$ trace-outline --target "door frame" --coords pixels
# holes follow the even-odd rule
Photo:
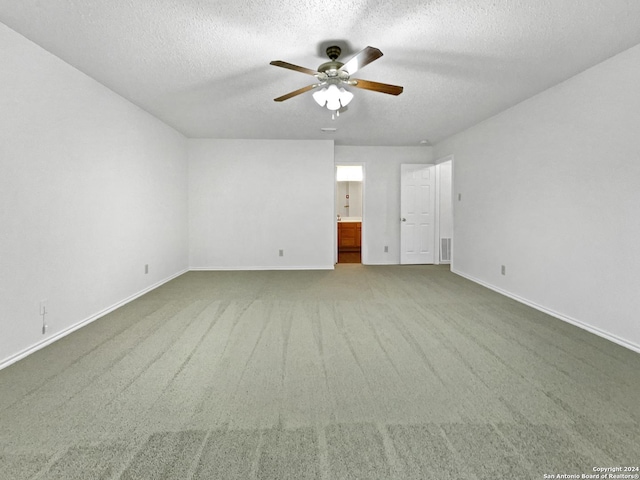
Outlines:
[[[441,190],[440,165],[447,162],[451,161],[451,189],[450,193],[451,211],[451,222],[452,226],[451,237],[451,259],[448,264],[453,265],[454,251],[453,253],[454,235],[454,228],[455,224],[454,220],[455,212],[454,177],[454,154],[450,154],[434,160],[434,164],[436,167],[436,207],[435,205],[436,219],[434,232],[435,240],[434,254],[436,255],[434,264],[440,265],[440,240],[441,208]]]
[[[334,248],[334,265],[338,264],[337,224],[338,223],[335,215],[337,204],[336,205],[337,189],[337,166],[361,166],[363,175],[361,190],[362,202],[361,242],[361,263],[365,265],[365,250],[366,252],[365,235],[365,214],[366,206],[365,208],[366,173],[365,162],[339,161],[335,161],[334,166],[334,191],[333,198],[334,208],[333,206],[334,218],[333,240]]]

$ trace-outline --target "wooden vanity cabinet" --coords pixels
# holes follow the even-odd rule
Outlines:
[[[361,247],[361,222],[338,222],[338,251],[360,251]]]

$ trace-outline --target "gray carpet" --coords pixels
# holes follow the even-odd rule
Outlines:
[[[640,465],[640,355],[522,305],[450,273],[445,266],[388,266],[339,265],[335,271],[287,272],[190,272],[0,372],[0,479],[541,479],[546,474],[591,474],[593,467]]]

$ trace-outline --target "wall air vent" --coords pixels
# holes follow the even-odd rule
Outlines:
[[[440,258],[440,262],[447,263],[451,262],[451,238],[441,238]]]

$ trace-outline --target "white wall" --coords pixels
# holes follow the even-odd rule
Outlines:
[[[344,217],[362,217],[362,181],[338,181],[336,184],[336,215],[338,214]],[[347,200],[346,195],[350,195]],[[348,208],[344,207],[349,204]]]
[[[164,124],[0,23],[0,216],[0,367],[16,360],[29,349],[50,341],[66,330],[187,268],[187,182],[186,139]],[[39,304],[42,299],[48,299],[48,333],[43,335]],[[149,274],[144,274],[144,264],[149,264]]]
[[[363,204],[362,259],[363,264],[400,264],[400,165],[404,163],[432,163],[433,159],[432,148],[422,146],[408,147],[335,146],[335,163],[341,165],[364,164]],[[388,253],[384,253],[384,245],[389,247]]]
[[[349,184],[349,215],[347,216],[356,217],[362,217],[362,182],[358,181],[350,181]]]
[[[336,182],[336,205],[335,203],[336,216],[339,215],[342,217],[350,216],[348,210],[345,206],[346,204],[346,196],[348,192],[349,182],[344,181]]]
[[[454,154],[454,271],[511,294],[569,321],[577,322],[632,348],[640,349],[640,182],[640,46],[636,46],[436,146],[437,156]],[[506,277],[500,274],[500,265],[506,265]]]
[[[334,268],[334,193],[335,189],[333,141],[223,140],[195,140],[189,140],[189,204],[190,266],[194,269],[259,269]],[[279,257],[279,249],[284,250],[284,257]]]

